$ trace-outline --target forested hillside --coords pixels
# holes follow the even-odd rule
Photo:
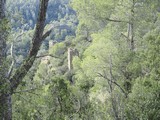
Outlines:
[[[34,28],[35,24],[37,19],[38,13],[39,0],[10,0],[8,1],[7,2],[7,8],[8,16],[10,17],[11,25],[12,23],[12,28],[16,28],[14,29],[20,28],[26,30]],[[67,4],[69,4],[69,0],[50,0],[49,3],[46,18],[46,23],[49,23],[53,21],[59,21],[65,17],[72,17],[70,16],[75,15],[75,11]]]
[[[160,120],[160,0],[5,0],[0,0],[0,120],[91,120]]]
[[[7,15],[8,15],[11,27],[11,31],[12,33],[10,37],[14,37],[9,44],[12,42],[16,42],[18,44],[14,44],[15,52],[17,58],[18,63],[20,63],[26,55],[29,49],[30,42],[33,34],[33,30],[37,19],[38,13],[39,0],[8,0],[7,3]],[[47,29],[55,27],[50,35],[43,43],[43,48],[40,50],[43,52],[49,48],[49,41],[58,42],[64,41],[66,36],[75,36],[75,30],[78,23],[78,20],[77,20],[75,11],[69,6],[69,0],[50,0],[46,16],[46,22],[48,27]]]

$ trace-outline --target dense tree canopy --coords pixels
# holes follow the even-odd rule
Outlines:
[[[160,120],[160,113],[160,53],[160,0],[49,0],[48,5],[46,12],[46,17],[39,13],[39,7],[43,7],[43,2],[47,2],[48,0],[6,0],[6,9],[4,14],[0,13],[0,43],[4,43],[0,48],[0,96],[7,98],[8,100],[12,100],[11,104],[6,103],[6,107],[10,106],[12,113],[12,118],[5,118],[5,120],[94,120]],[[38,26],[37,17],[44,22],[42,26]],[[0,118],[5,112],[0,107]],[[5,47],[5,54],[1,53]],[[5,78],[6,71],[9,78]],[[10,91],[12,95],[8,98]],[[0,102],[3,102],[1,97]]]

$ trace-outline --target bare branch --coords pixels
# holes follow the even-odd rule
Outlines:
[[[13,70],[15,61],[13,60],[9,69],[7,76],[7,78],[10,78]]]
[[[20,91],[16,91],[13,93],[19,93],[30,92],[38,89],[40,88],[30,88],[32,89],[28,89]]]
[[[12,73],[15,61],[13,53],[13,42],[10,49],[12,60],[12,62],[7,74],[7,78],[10,78],[11,74]]]
[[[44,33],[44,35],[42,37],[43,40],[49,36],[53,29],[52,27],[51,29]]]
[[[24,32],[23,30],[19,35],[16,36],[14,40],[13,40],[11,45],[10,52],[12,60],[12,62],[7,74],[7,78],[10,78],[13,70],[16,59],[15,61],[15,57],[13,53],[14,49],[13,51],[14,46],[14,42],[25,33]]]
[[[119,20],[107,18],[104,19],[111,22],[118,22],[127,23],[131,23],[129,21]]]
[[[29,92],[37,90],[41,90],[42,88],[43,87],[52,83],[50,82],[46,82],[46,84],[44,86],[44,84],[37,86],[39,87],[34,87],[30,89],[23,90],[19,91],[14,91],[14,93],[22,93]]]
[[[120,34],[128,40],[126,41],[129,41],[129,37],[127,36],[123,33]]]
[[[49,56],[50,57],[57,58],[61,59],[59,57],[52,55],[48,54],[50,55],[42,55],[35,57],[37,58],[41,58]]]
[[[113,81],[111,81],[108,77],[103,75],[100,73],[98,73],[98,76],[103,78],[113,83],[119,88],[120,88],[120,89],[124,94],[126,98],[127,96],[127,95],[125,91],[117,82]]]
[[[30,89],[30,90],[16,91],[15,90],[14,95],[16,93],[20,93],[18,94],[23,93],[27,93],[25,92],[29,93],[39,96],[41,96],[41,94],[38,94],[33,92],[34,90],[34,89]],[[37,89],[35,89],[35,90],[36,90]]]

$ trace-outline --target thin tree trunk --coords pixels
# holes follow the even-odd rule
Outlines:
[[[112,66],[112,55],[109,56],[110,64],[110,82],[109,87],[110,85],[109,89],[110,87],[110,92],[111,100],[112,108],[114,115],[114,119],[116,120],[120,120],[119,115],[117,108],[117,104],[115,99],[116,99],[114,96],[113,91],[114,87],[113,84],[114,78],[113,80]]]
[[[132,3],[130,11],[130,16],[131,16],[129,21],[130,21],[128,24],[128,36],[127,37],[129,38],[129,42],[130,52],[134,54],[135,52],[135,29],[134,31],[135,21],[134,23],[135,19],[135,2],[136,4],[135,0],[132,0]],[[126,78],[126,80],[124,84],[124,88],[127,94],[127,97],[129,92],[130,94],[131,89],[131,78],[129,77],[133,74],[130,72],[124,71],[123,74]],[[129,60],[127,64],[130,62]]]
[[[134,33],[134,12],[135,0],[132,0],[132,4],[131,13],[131,17],[130,30],[130,43],[131,49],[130,47],[131,51],[134,51],[135,47]]]

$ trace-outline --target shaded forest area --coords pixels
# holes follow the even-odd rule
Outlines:
[[[0,120],[160,120],[160,0],[0,0]]]

